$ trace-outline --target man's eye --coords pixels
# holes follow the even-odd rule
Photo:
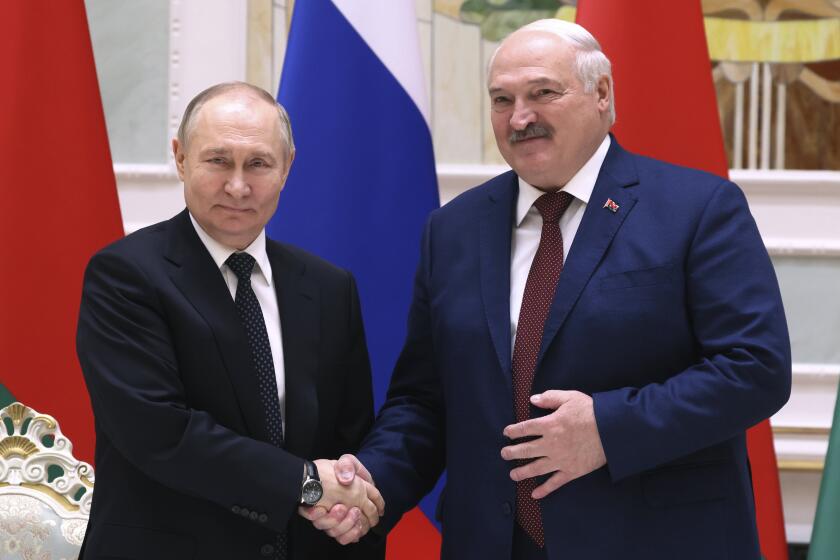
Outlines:
[[[542,89],[537,91],[537,96],[542,96],[551,95],[555,93],[553,90],[547,89]]]
[[[492,103],[495,105],[504,104],[508,102],[510,100],[506,97],[502,96],[497,96],[492,99]]]
[[[254,167],[261,168],[266,167],[269,165],[264,160],[258,159],[259,160],[254,160],[251,162],[251,166]]]
[[[225,162],[224,158],[218,157],[208,158],[207,162],[213,164],[220,165],[225,163]]]

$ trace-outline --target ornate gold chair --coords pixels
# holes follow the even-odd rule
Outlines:
[[[72,454],[72,444],[61,432],[55,419],[16,402],[0,410],[0,557],[4,560],[69,560],[77,558],[87,525],[93,492],[94,474],[91,466],[74,458]]]

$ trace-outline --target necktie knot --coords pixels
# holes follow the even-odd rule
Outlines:
[[[249,254],[245,252],[237,252],[230,255],[226,261],[227,265],[234,273],[240,281],[246,281],[250,282],[251,273],[255,264],[255,259]]]
[[[569,206],[573,198],[570,194],[562,191],[543,194],[535,201],[534,205],[542,215],[544,223],[557,223],[562,215]]]

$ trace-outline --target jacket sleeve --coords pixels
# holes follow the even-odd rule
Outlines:
[[[413,295],[408,318],[407,337],[392,376],[385,403],[378,415],[373,429],[364,442],[358,458],[370,471],[386,502],[386,513],[378,529],[383,532],[390,530],[405,512],[412,508],[430,491],[443,471],[445,461],[444,440],[445,413],[442,390],[435,362],[428,292],[431,255],[431,219],[423,235],[421,259],[415,278]]]

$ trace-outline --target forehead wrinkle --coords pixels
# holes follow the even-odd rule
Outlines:
[[[271,126],[270,134],[278,144],[274,146],[266,142],[265,133],[268,127],[264,128],[258,125],[243,126],[233,121],[225,122],[229,119],[215,119],[209,116],[202,116],[202,121],[197,121],[192,136],[192,141],[201,153],[231,154],[241,144],[254,144],[249,150],[249,154],[258,153],[276,159],[282,159],[280,154],[284,152],[285,143],[282,134],[276,125]],[[223,122],[214,122],[219,120]]]
[[[281,142],[285,144],[284,135],[274,109],[262,100],[243,92],[236,92],[229,94],[222,94],[209,100],[200,106],[189,127],[191,135],[199,131],[204,132],[208,130],[221,135],[230,135],[245,138],[257,137],[267,130],[278,136]],[[267,107],[271,110],[270,115],[266,115]]]

